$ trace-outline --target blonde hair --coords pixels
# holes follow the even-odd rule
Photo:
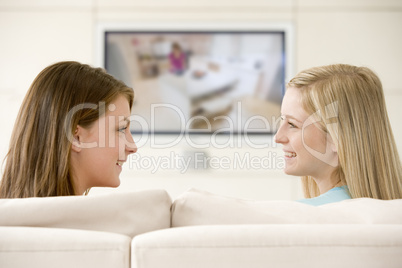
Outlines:
[[[320,127],[329,134],[337,147],[339,162],[336,172],[341,182],[347,185],[352,198],[366,197],[380,199],[395,199],[402,198],[402,169],[400,160],[387,113],[382,85],[377,75],[368,68],[342,64],[332,65],[312,68],[303,71],[298,74],[288,83],[288,87],[300,88],[301,94],[301,101],[304,109],[310,114],[314,114],[320,119]],[[318,196],[320,192],[313,178],[306,176],[302,178],[303,190],[307,198]]]
[[[70,61],[71,62],[60,62],[47,67],[35,78],[23,102],[16,120],[11,139],[4,172],[0,185],[0,198],[13,198],[75,195],[74,187],[70,172],[70,161],[71,143],[69,138],[73,133],[78,125],[85,127],[89,127],[104,113],[98,104],[103,101],[106,105],[113,101],[119,94],[126,97],[131,108],[134,96],[133,90],[111,76],[102,69]],[[72,114],[71,110],[79,105],[92,103],[91,108],[83,107]]]

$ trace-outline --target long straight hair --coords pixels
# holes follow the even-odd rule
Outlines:
[[[401,163],[387,113],[382,85],[377,75],[368,68],[342,64],[332,65],[312,68],[301,72],[288,83],[288,87],[300,88],[301,94],[301,102],[304,108],[308,113],[317,115],[322,129],[329,134],[337,147],[339,160],[339,164],[335,172],[341,181],[348,186],[352,198],[366,197],[380,199],[395,199],[402,198],[402,170]],[[313,178],[306,176],[302,178],[303,190],[307,198],[318,196],[320,192]],[[334,124],[334,116],[337,120]]]
[[[107,73],[103,69],[95,68],[74,61],[67,61],[54,64],[44,69],[34,80],[24,99],[15,123],[6,160],[5,168],[0,185],[0,198],[18,198],[75,195],[74,187],[70,172],[70,161],[71,145],[70,138],[77,126],[90,127],[105,111],[101,109],[99,103],[109,104],[119,95],[124,95],[132,107],[134,95],[133,90]],[[71,114],[72,109],[84,104],[93,104],[88,108],[83,107]]]

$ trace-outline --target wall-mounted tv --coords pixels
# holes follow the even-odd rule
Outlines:
[[[124,26],[101,27],[102,48],[101,63],[107,71],[133,88],[135,92],[135,101],[133,107],[135,118],[131,124],[132,133],[169,134],[185,133],[194,134],[210,134],[214,133],[249,134],[274,133],[278,126],[281,102],[285,88],[285,82],[291,71],[291,33],[289,25],[273,26],[266,25],[218,27],[163,26],[143,27],[139,25]]]

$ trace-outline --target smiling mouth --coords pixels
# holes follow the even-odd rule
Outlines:
[[[293,152],[285,152],[285,157],[289,158],[293,158],[297,156],[297,154]]]
[[[121,166],[125,163],[122,161],[117,161],[116,164],[117,165],[121,167],[123,167]]]

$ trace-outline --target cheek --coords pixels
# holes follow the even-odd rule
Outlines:
[[[125,136],[122,134],[120,134],[118,138],[118,143],[119,153],[124,153],[126,141]]]
[[[322,153],[320,154],[324,154],[326,150],[326,136],[323,131],[322,131],[315,126],[314,125],[310,125],[306,127],[305,127],[303,132],[303,136],[304,146],[308,147],[313,150]]]
[[[114,152],[115,156],[117,154],[118,159],[120,160],[124,160],[125,158],[125,148],[126,140],[124,134],[123,134],[119,132],[113,137],[114,141],[114,147],[109,149]]]
[[[112,151],[119,147],[119,138],[120,136],[118,131],[113,127],[112,127],[107,131],[105,132],[105,136],[106,146],[108,150]]]
[[[305,150],[303,144],[302,138],[302,134],[301,130],[296,133],[289,135],[288,138],[290,142],[292,149],[298,154],[302,153]]]

